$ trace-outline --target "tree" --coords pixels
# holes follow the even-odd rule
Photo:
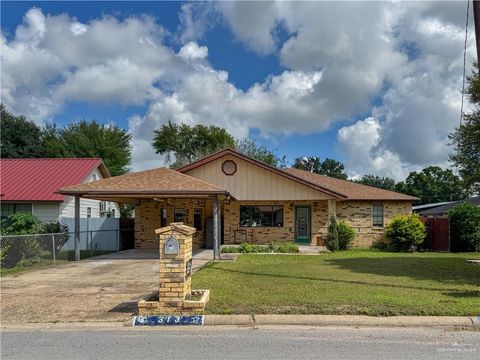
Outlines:
[[[475,63],[472,75],[467,78],[468,84],[466,94],[471,103],[476,107],[472,114],[462,114],[463,117],[462,122],[449,137],[454,148],[454,152],[450,155],[450,159],[454,166],[458,167],[459,172],[463,179],[467,191],[480,192],[480,77],[478,63]]]
[[[131,160],[131,135],[125,130],[115,125],[102,124],[94,120],[90,121],[82,120],[81,121],[70,124],[63,128],[59,129],[54,126],[48,126],[45,130],[45,144],[47,157],[97,157],[102,158],[107,168],[112,176],[120,175],[129,171],[129,167]]]
[[[4,158],[39,158],[45,156],[45,151],[42,140],[42,129],[34,123],[28,120],[23,116],[15,116],[8,111],[3,104],[0,104],[1,119],[0,123],[1,145],[1,156]]]
[[[160,129],[154,130],[154,136],[152,144],[157,154],[164,155],[169,162],[173,154],[175,161],[170,168],[178,168],[221,149],[226,148],[235,148],[235,143],[234,139],[225,129],[211,125],[212,126],[198,125],[192,126],[185,124],[175,124],[170,121],[166,124],[162,125]]]
[[[461,179],[449,169],[444,170],[437,166],[430,166],[419,172],[411,172],[405,181],[397,184],[395,188],[397,191],[414,196],[419,197],[421,204],[433,203],[460,200],[465,198],[468,194],[464,190]]]
[[[336,218],[333,214],[330,218],[327,235],[326,246],[329,251],[337,251],[339,248],[338,230]]]
[[[337,178],[345,180],[349,177],[347,175],[344,171],[344,165],[340,162],[333,159],[327,158],[322,162],[319,157],[302,157],[294,159],[293,167],[299,169],[323,175]]]
[[[285,167],[286,161],[286,156],[280,157],[274,152],[270,150],[264,145],[258,145],[255,141],[245,138],[242,140],[237,140],[235,146],[236,150],[244,154],[257,160],[276,167]]]
[[[422,244],[426,236],[425,231],[425,226],[416,213],[411,215],[396,215],[387,226],[385,230],[386,237],[390,241],[391,249],[394,251],[415,251],[419,245]]]
[[[451,248],[452,251],[480,251],[480,207],[474,204],[468,203],[463,203],[448,210],[447,217],[448,215],[450,226]]]
[[[320,172],[321,161],[319,157],[311,156],[313,157],[299,157],[294,160],[294,162],[293,167],[302,170],[310,172],[319,174]]]
[[[360,180],[356,180],[355,182],[361,184],[378,188],[393,191],[395,188],[395,180],[391,178],[387,177],[381,177],[374,175],[368,174],[370,175],[364,175]]]

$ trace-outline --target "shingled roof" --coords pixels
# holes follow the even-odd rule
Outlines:
[[[335,178],[317,174],[294,168],[281,169],[283,171],[294,176],[342,194],[346,196],[348,200],[378,200],[407,201],[414,201],[419,200],[418,198],[400,193],[381,189],[360,184],[355,183],[347,180],[343,180]]]
[[[155,169],[126,174],[109,178],[59,189],[59,194],[72,195],[230,195],[227,191],[207,182],[167,168],[164,167]]]

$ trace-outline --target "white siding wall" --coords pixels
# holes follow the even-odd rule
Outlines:
[[[61,203],[39,202],[33,202],[32,211],[33,215],[38,218],[42,222],[55,222],[59,220],[60,208]]]
[[[91,209],[91,218],[99,218],[100,214],[99,207],[100,201],[96,200],[86,199],[81,198],[80,201],[80,218],[87,218],[87,208],[90,207]],[[60,204],[60,218],[74,218],[74,196],[65,196],[64,202]],[[102,179],[102,174],[96,169],[85,179],[84,183],[92,181]],[[118,218],[120,217],[120,209],[117,203],[111,202],[107,202],[107,209],[115,209],[115,217]]]

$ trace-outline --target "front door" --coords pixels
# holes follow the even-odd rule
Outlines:
[[[310,206],[297,206],[295,213],[295,242],[300,243],[310,243]]]

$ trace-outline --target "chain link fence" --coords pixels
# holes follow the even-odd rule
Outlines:
[[[37,265],[43,265],[56,264],[60,262],[75,260],[75,255],[74,232],[65,232],[63,233],[40,234],[24,235],[10,235],[0,236],[0,269],[4,272],[8,272],[14,269],[26,268]],[[124,229],[120,230],[104,230],[80,231],[80,258],[83,259],[90,257],[118,251],[123,249],[122,244],[133,236],[133,229]]]

